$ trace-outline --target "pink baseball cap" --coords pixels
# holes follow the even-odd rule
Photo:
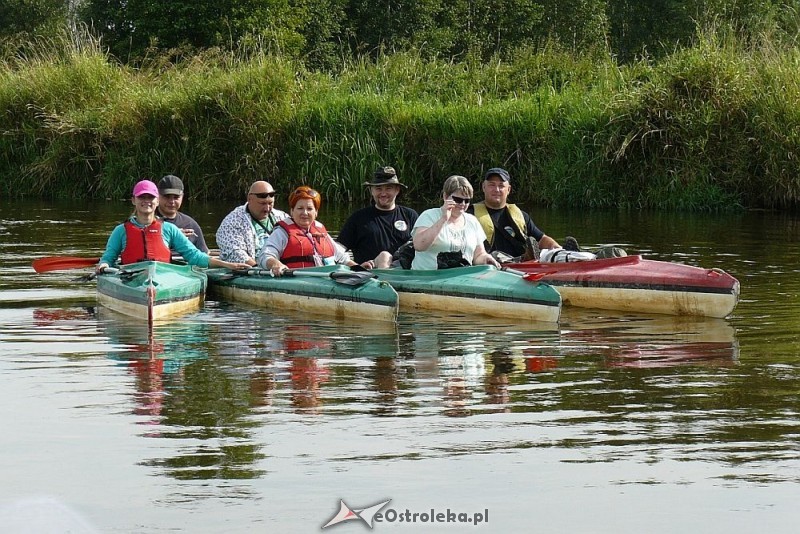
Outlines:
[[[140,180],[135,186],[133,190],[133,196],[136,197],[147,194],[157,197],[159,196],[159,192],[157,187],[155,183],[149,180]]]

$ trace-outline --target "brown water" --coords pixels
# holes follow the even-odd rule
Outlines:
[[[34,274],[31,259],[51,255],[98,256],[113,225],[125,218],[129,206],[122,202],[89,204],[0,202],[0,418],[3,440],[0,528],[39,521],[105,532],[316,532],[339,511],[341,499],[355,510],[391,499],[373,530],[512,532],[791,532],[800,516],[795,503],[800,479],[800,339],[797,312],[800,301],[800,227],[797,216],[762,213],[727,215],[535,211],[535,220],[553,236],[576,235],[583,244],[615,243],[651,258],[725,269],[742,282],[742,301],[729,320],[680,319],[565,308],[559,326],[511,324],[458,315],[401,316],[397,327],[340,323],[210,301],[202,311],[177,322],[156,326],[155,343],[148,346],[146,327],[96,308],[93,285],[72,281],[81,271]],[[186,205],[206,229],[208,241],[230,206]],[[484,520],[479,524],[405,522],[431,510]],[[358,519],[328,528],[336,532],[365,532],[366,524]],[[320,217],[331,229],[339,228],[345,210],[327,211]]]

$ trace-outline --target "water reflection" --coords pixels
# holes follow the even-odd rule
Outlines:
[[[253,479],[264,474],[256,465],[264,456],[251,431],[253,424],[249,419],[249,394],[242,381],[216,359],[210,337],[212,329],[198,314],[185,316],[181,320],[155,325],[151,334],[146,323],[134,321],[100,307],[97,311],[97,323],[113,344],[125,349],[109,354],[110,358],[121,363],[134,378],[133,413],[138,416],[137,423],[146,427],[142,435],[149,438],[181,440],[173,456],[144,460],[141,464],[163,469],[166,475],[182,480],[199,479]]]
[[[694,491],[691,523],[712,531],[734,505],[756,520],[774,520],[777,501],[789,503],[777,514],[789,517],[798,479],[797,442],[800,338],[796,318],[800,297],[798,217],[754,212],[739,216],[539,211],[536,219],[555,236],[581,227],[584,244],[615,242],[653,258],[726,269],[742,282],[742,301],[729,321],[702,321],[565,309],[560,324],[545,326],[460,317],[402,314],[398,326],[383,330],[213,302],[175,324],[157,325],[152,345],[135,323],[94,314],[94,286],[72,282],[77,271],[36,275],[30,266],[33,257],[62,254],[97,256],[111,226],[124,217],[130,204],[37,206],[3,203],[0,227],[0,371],[4,386],[7,496],[16,496],[18,483],[72,498],[74,479],[81,477],[86,510],[106,510],[98,523],[109,531],[250,531],[267,517],[279,531],[292,531],[300,521],[322,522],[295,498],[300,491],[325,509],[348,487],[373,487],[434,501],[445,491],[457,501],[473,503],[476,494],[496,495],[491,512],[508,520],[506,532],[523,531],[530,521],[503,492],[526,483],[556,496],[542,507],[545,523],[590,532],[595,517],[563,524],[573,510],[562,503],[609,501],[623,492],[639,510],[659,510],[664,500]],[[215,203],[193,211],[205,228],[215,228],[230,207]],[[403,466],[389,482],[380,477],[393,467]],[[631,530],[635,525],[614,523],[608,529]],[[464,484],[447,485],[455,471]],[[100,489],[113,486],[122,490],[106,495]],[[534,472],[517,466],[540,465]]]
[[[732,365],[738,360],[739,348],[734,329],[726,320],[706,318],[693,319],[668,316],[645,316],[627,315],[605,317],[587,318],[585,313],[575,312],[578,319],[565,328],[562,335],[568,346],[581,345],[595,347],[602,354],[605,365],[609,367],[646,367],[650,368],[701,365],[705,366]]]

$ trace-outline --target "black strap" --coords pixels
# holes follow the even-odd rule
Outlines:
[[[313,256],[307,255],[309,256],[294,256],[285,258],[281,258],[281,263],[288,264],[297,262],[310,263],[314,264],[315,262]]]
[[[249,210],[249,208],[246,208],[248,215],[250,215],[251,219],[256,223],[263,229],[266,234],[270,234],[270,230],[259,220],[255,218]],[[269,213],[268,218],[272,224],[274,231],[276,221],[272,212]]]

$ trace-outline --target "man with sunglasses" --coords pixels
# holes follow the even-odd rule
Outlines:
[[[482,185],[484,200],[469,207],[468,212],[474,214],[480,222],[487,237],[485,245],[487,250],[496,257],[498,252],[515,259],[535,259],[539,249],[556,249],[561,247],[554,239],[548,236],[537,227],[528,214],[515,205],[507,202],[508,195],[511,191],[510,174],[503,168],[491,168],[485,173]]]
[[[182,180],[174,175],[166,175],[158,182],[159,200],[156,215],[165,221],[170,222],[177,226],[193,245],[201,251],[207,253],[209,252],[202,230],[197,222],[190,216],[180,211],[184,192],[184,186]]]
[[[374,204],[354,212],[344,223],[337,238],[338,242],[352,251],[355,261],[360,264],[371,261],[375,268],[387,268],[391,266],[393,253],[401,246],[411,240],[411,231],[418,218],[417,212],[410,208],[396,204],[396,198],[406,186],[400,182],[393,167],[386,166],[376,169],[372,182],[364,182],[370,191]]]
[[[252,266],[257,264],[256,260],[261,252],[265,242],[276,226],[279,221],[288,218],[288,214],[280,210],[274,208],[275,196],[276,192],[269,182],[263,181],[256,181],[250,186],[245,204],[237,207],[224,218],[217,231],[216,238],[217,244],[220,250],[220,258],[225,261],[246,263]]]

